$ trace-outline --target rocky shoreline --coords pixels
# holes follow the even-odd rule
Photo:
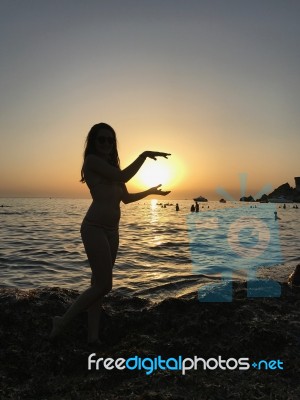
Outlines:
[[[273,191],[267,195],[268,194],[263,194],[260,198],[255,200],[252,195],[248,196],[244,196],[240,198],[240,201],[251,202],[257,201],[258,202],[267,202],[271,201],[272,203],[272,200],[282,198],[290,202],[299,203],[300,201],[300,195],[299,182],[300,178],[295,178],[296,186],[295,188],[291,187],[288,182],[283,184],[278,187]]]
[[[133,399],[165,399],[169,400],[196,399],[299,399],[300,333],[299,311],[300,305],[300,288],[282,284],[282,296],[278,298],[250,299],[246,297],[246,282],[234,282],[234,301],[230,303],[200,303],[194,293],[180,298],[171,298],[155,304],[137,297],[125,298],[111,294],[105,299],[104,306],[107,314],[103,321],[102,344],[96,348],[86,345],[86,314],[82,313],[70,326],[66,332],[54,342],[48,340],[52,316],[62,314],[77,295],[76,291],[57,288],[44,288],[27,291],[16,289],[0,289],[0,314],[1,318],[0,341],[1,345],[0,360],[0,397],[7,400],[44,399],[52,400],[61,399]],[[89,354],[94,352],[100,357],[125,358],[136,356],[151,357],[159,355],[166,358],[178,356],[212,358],[221,355],[223,359],[247,357],[251,360],[283,360],[284,370],[259,370],[252,368],[246,371],[234,370],[191,370],[182,375],[180,371],[158,370],[147,376],[145,371],[109,370],[88,371],[87,362]]]

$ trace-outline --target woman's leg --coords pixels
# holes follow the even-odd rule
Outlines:
[[[88,342],[93,342],[99,339],[99,325],[102,308],[101,304],[103,299],[99,299],[91,305],[88,309]],[[118,249],[119,242],[119,238],[118,231],[106,231],[106,235],[109,245],[111,254],[112,266],[113,267],[116,257]],[[92,274],[91,284],[93,285],[94,281],[94,275]]]
[[[62,317],[55,317],[53,321],[53,328],[50,336],[53,337],[57,336],[61,331],[74,317],[87,308],[96,301],[100,299],[112,289],[112,258],[109,243],[102,229],[92,226],[83,225],[81,232],[82,238],[93,276],[93,282],[92,286],[82,293]]]
[[[88,343],[91,343],[98,340],[99,334],[99,325],[102,308],[102,298],[101,298],[90,305],[87,311],[88,313],[88,340],[87,338]],[[92,274],[91,282],[91,286],[93,286],[94,280],[94,278]]]

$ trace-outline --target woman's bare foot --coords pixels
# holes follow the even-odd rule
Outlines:
[[[50,339],[53,339],[59,335],[63,330],[63,328],[62,317],[58,316],[54,316],[52,320],[53,324],[52,330],[50,334]]]

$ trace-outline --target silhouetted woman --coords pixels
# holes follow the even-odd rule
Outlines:
[[[93,126],[88,134],[85,144],[84,160],[81,172],[81,182],[86,183],[89,188],[93,201],[83,220],[81,228],[81,236],[90,266],[92,271],[91,286],[81,294],[62,317],[57,316],[53,318],[53,327],[50,337],[55,338],[73,318],[84,310],[88,310],[88,342],[92,343],[98,341],[102,298],[112,290],[112,270],[117,254],[119,239],[118,227],[120,216],[120,201],[126,204],[142,199],[151,194],[164,196],[171,192],[159,190],[160,185],[139,193],[128,193],[125,183],[131,179],[139,170],[147,158],[156,160],[156,156],[166,158],[171,154],[154,151],[146,151],[139,155],[137,159],[125,169],[121,170],[120,168],[115,130],[105,123],[100,123]]]

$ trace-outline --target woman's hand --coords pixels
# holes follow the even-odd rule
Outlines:
[[[149,189],[149,194],[151,194],[165,196],[171,192],[169,191],[163,191],[159,189],[158,188],[163,185],[160,184],[156,186]]]
[[[167,158],[172,154],[168,153],[153,151],[145,151],[140,155],[146,159],[148,157],[152,159],[156,160],[156,157],[163,157],[167,159]]]

